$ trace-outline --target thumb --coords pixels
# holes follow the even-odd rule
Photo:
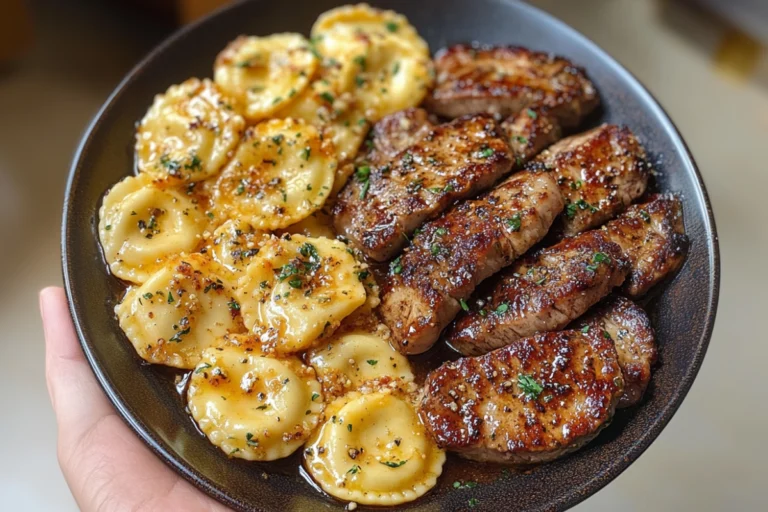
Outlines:
[[[102,418],[114,412],[99,386],[87,362],[78,342],[63,289],[56,287],[50,287],[42,290],[40,294],[40,305],[46,344],[46,377],[49,393],[58,424],[60,435],[71,440],[78,440]]]

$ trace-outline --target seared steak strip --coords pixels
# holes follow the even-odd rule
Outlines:
[[[458,318],[446,335],[446,341],[464,355],[478,355],[509,344],[515,340],[533,335],[538,332],[556,331],[564,328],[611,292],[614,287],[621,285],[629,271],[629,266],[619,246],[611,241],[598,229],[572,238],[568,238],[552,247],[541,249],[517,261],[493,281],[492,285],[482,289],[468,305],[470,311]]]
[[[559,228],[565,236],[571,236],[598,226],[620,213],[633,201],[645,192],[649,174],[645,151],[629,128],[606,124],[586,132],[563,139],[549,147],[531,162],[530,167],[552,172],[556,174],[562,193],[566,199],[566,207]]]
[[[439,51],[434,60],[436,74],[436,86],[427,100],[427,108],[439,115],[451,118],[473,113],[486,112],[505,117],[516,114],[529,107],[543,107],[549,109],[553,120],[560,126],[567,129],[576,127],[599,103],[597,92],[583,70],[575,66],[567,59],[518,47],[502,46],[482,46],[458,44]]]
[[[501,124],[502,129],[506,133],[508,142],[514,156],[516,168],[520,168],[543,150],[561,138],[562,130],[556,121],[552,119],[547,109],[543,108],[527,108],[519,113],[510,117]]]
[[[643,309],[630,300],[619,296],[612,296],[586,317],[574,322],[574,327],[580,330],[588,330],[612,339],[615,345],[621,370],[624,378],[625,386],[617,407],[621,408],[634,405],[642,399],[651,377],[651,366],[656,363],[657,353],[654,332],[648,317]]]
[[[490,116],[476,115],[462,118],[432,128],[417,141],[398,153],[391,163],[358,166],[353,177],[340,192],[333,210],[334,222],[337,231],[353,241],[371,258],[383,262],[395,255],[407,242],[408,236],[424,222],[436,216],[457,200],[474,195],[490,187],[500,178],[512,169],[513,159],[508,145],[496,122]]]
[[[466,300],[480,282],[514,261],[544,236],[564,205],[553,176],[548,173],[522,172],[509,178],[491,191],[476,199],[463,202],[437,219],[426,224],[403,254],[390,263],[390,270],[382,285],[382,298],[379,312],[391,330],[401,352],[407,354],[423,353],[434,344],[440,333],[466,304]]]
[[[580,448],[594,438],[611,419],[624,387],[622,376],[613,342],[599,332],[570,330],[553,333],[544,333],[515,341],[508,346],[479,357],[468,357],[444,364],[428,375],[419,413],[428,431],[440,447],[474,460],[519,464],[547,462]]]
[[[620,246],[631,263],[631,271],[624,285],[624,291],[631,297],[643,296],[653,286],[680,268],[684,262],[688,247],[688,241],[684,229],[682,206],[680,199],[672,195],[653,195],[648,202],[631,206],[625,213],[607,224],[603,229],[608,238]]]

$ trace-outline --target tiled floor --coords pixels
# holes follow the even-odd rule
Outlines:
[[[644,456],[612,484],[580,506],[579,510],[766,510],[765,462],[768,451],[762,442],[768,418],[762,363],[768,358],[768,344],[758,322],[768,307],[767,295],[758,286],[767,282],[761,263],[768,250],[767,207],[768,178],[761,155],[768,138],[768,83],[765,65],[751,78],[732,78],[719,72],[712,59],[721,44],[722,29],[715,23],[672,7],[670,2],[626,0],[540,0],[535,2],[591,37],[642,79],[674,118],[698,160],[715,206],[723,256],[723,284],[718,320],[710,350],[698,380],[678,415]],[[40,286],[59,283],[59,227],[62,192],[71,155],[87,122],[126,70],[161,37],[163,30],[95,0],[62,1],[34,1],[39,44],[17,67],[0,70],[0,240],[0,268],[7,268],[0,303],[0,357],[7,387],[0,395],[0,486],[1,508],[36,511],[76,509],[55,463],[55,428],[43,377],[43,350],[36,295]]]

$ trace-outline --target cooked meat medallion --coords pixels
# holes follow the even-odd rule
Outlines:
[[[544,333],[515,341],[508,346],[479,357],[464,358],[444,364],[429,374],[426,380],[424,396],[420,405],[420,415],[428,431],[441,447],[475,460],[520,464],[546,462],[576,450],[594,438],[611,418],[624,388],[624,384],[613,342],[595,330],[588,331],[570,330],[552,333]]]
[[[631,271],[624,285],[624,291],[631,297],[643,296],[653,286],[680,268],[684,262],[688,247],[688,240],[684,230],[682,204],[679,198],[672,195],[653,195],[648,202],[631,206],[625,213],[609,223],[603,228],[609,239],[621,246],[631,265]]]
[[[575,326],[580,330],[593,331],[613,340],[617,352],[619,364],[624,378],[625,386],[618,405],[619,408],[635,405],[642,399],[651,377],[651,367],[656,362],[657,354],[654,332],[649,319],[644,310],[631,301],[620,296],[615,296],[608,299],[586,317],[576,322]]]
[[[427,99],[427,108],[439,115],[452,118],[479,112],[486,112],[506,117],[520,112],[527,107],[543,107],[548,109],[553,119],[563,128],[575,128],[599,103],[597,92],[582,70],[563,58],[518,47],[501,46],[491,47],[458,44],[439,51],[435,57],[436,85],[432,93]]]
[[[563,241],[551,247],[539,250],[517,261],[488,286],[482,287],[475,299],[468,304],[469,311],[458,319],[446,335],[446,342],[465,355],[478,355],[509,344],[515,340],[533,335],[538,332],[556,331],[564,328],[611,292],[613,288],[622,284],[630,268],[620,247],[598,229]]]
[[[645,192],[649,174],[645,151],[629,128],[606,124],[586,132],[563,139],[546,149],[531,162],[530,166],[555,173],[563,195],[566,199],[566,208],[563,215],[561,229],[564,235],[571,236],[595,227],[614,217]]]
[[[465,201],[434,221],[425,224],[402,255],[392,261],[387,275],[382,284],[382,296],[379,312],[391,330],[398,349],[404,354],[416,354],[424,352],[434,344],[440,333],[466,304],[466,300],[480,282],[514,261],[544,236],[565,205],[552,174],[525,171],[512,176],[491,191],[474,200]]]
[[[436,216],[457,200],[474,195],[490,187],[500,178],[512,169],[513,159],[508,145],[495,120],[485,115],[471,115],[432,128],[417,141],[398,153],[391,161],[380,165],[362,164],[358,166],[353,177],[340,192],[333,210],[334,222],[337,231],[356,243],[371,259],[384,261],[396,255],[406,243],[410,235],[424,222]]]

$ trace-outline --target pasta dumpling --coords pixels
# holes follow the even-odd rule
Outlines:
[[[319,63],[311,51],[309,43],[302,35],[293,33],[271,35],[266,37],[241,36],[228,45],[218,56],[214,68],[214,78],[217,85],[241,104],[246,118],[251,121],[257,121],[268,117],[277,110],[291,103],[309,84]]]
[[[379,392],[367,394],[352,392],[333,402],[326,408],[326,421],[311,438],[305,451],[305,465],[309,473],[325,492],[337,498],[369,505],[396,505],[415,500],[434,486],[445,462],[445,454],[427,434],[412,404],[392,393]]]
[[[330,216],[321,210],[307,217],[301,221],[288,227],[281,231],[281,233],[297,234],[317,238],[322,237],[330,239],[334,239],[336,234],[332,226],[332,221]]]
[[[242,220],[259,229],[278,229],[287,227],[305,218],[322,207],[332,189],[337,163],[331,147],[323,142],[317,129],[304,121],[291,119],[275,119],[258,124],[248,129],[232,160],[219,176],[214,188],[214,206],[222,215]]]
[[[321,336],[330,335],[342,320],[366,301],[366,290],[360,278],[361,266],[347,251],[345,245],[339,241],[322,238],[310,238],[299,235],[286,235],[281,238],[274,237],[266,242],[238,282],[237,294],[242,305],[242,313],[246,326],[266,344],[274,347],[279,353],[292,353],[306,350]]]
[[[207,248],[214,260],[231,272],[240,273],[244,271],[248,264],[259,251],[261,244],[270,236],[264,231],[256,229],[246,222],[230,219],[215,230]]]
[[[111,189],[104,198],[99,214],[99,235],[105,258],[113,274],[121,279],[135,283],[142,283],[171,256],[180,252],[191,251],[195,248],[207,224],[207,219],[200,206],[178,190],[161,181],[154,181],[146,174],[125,178]]]
[[[363,331],[354,331],[335,336],[324,344],[312,349],[308,354],[308,361],[316,371],[325,388],[335,395],[340,395],[347,391],[356,390],[368,383],[388,384],[394,380],[406,383],[413,382],[414,376],[407,358],[395,350],[381,333],[370,333]]]
[[[230,336],[220,346],[205,349],[197,366],[191,375],[188,393],[188,404],[191,415],[211,442],[230,456],[249,460],[268,461],[286,457],[302,446],[319,422],[324,406],[321,388],[312,369],[302,364],[298,358],[269,356],[260,351],[258,341],[244,336]]]
[[[211,346],[216,338],[229,333],[245,332],[240,313],[240,305],[233,296],[232,290],[215,263],[202,254],[190,254],[175,257],[169,260],[141,286],[130,288],[121,302],[115,309],[120,326],[140,356],[148,362],[186,369],[194,368],[199,361],[203,350]]]
[[[192,78],[180,84],[171,86],[165,93],[156,96],[153,104],[138,126],[135,146],[138,170],[159,178],[170,178],[188,181],[200,181],[215,175],[225,164],[239,141],[246,122],[234,109],[234,100],[223,95],[212,81]]]

